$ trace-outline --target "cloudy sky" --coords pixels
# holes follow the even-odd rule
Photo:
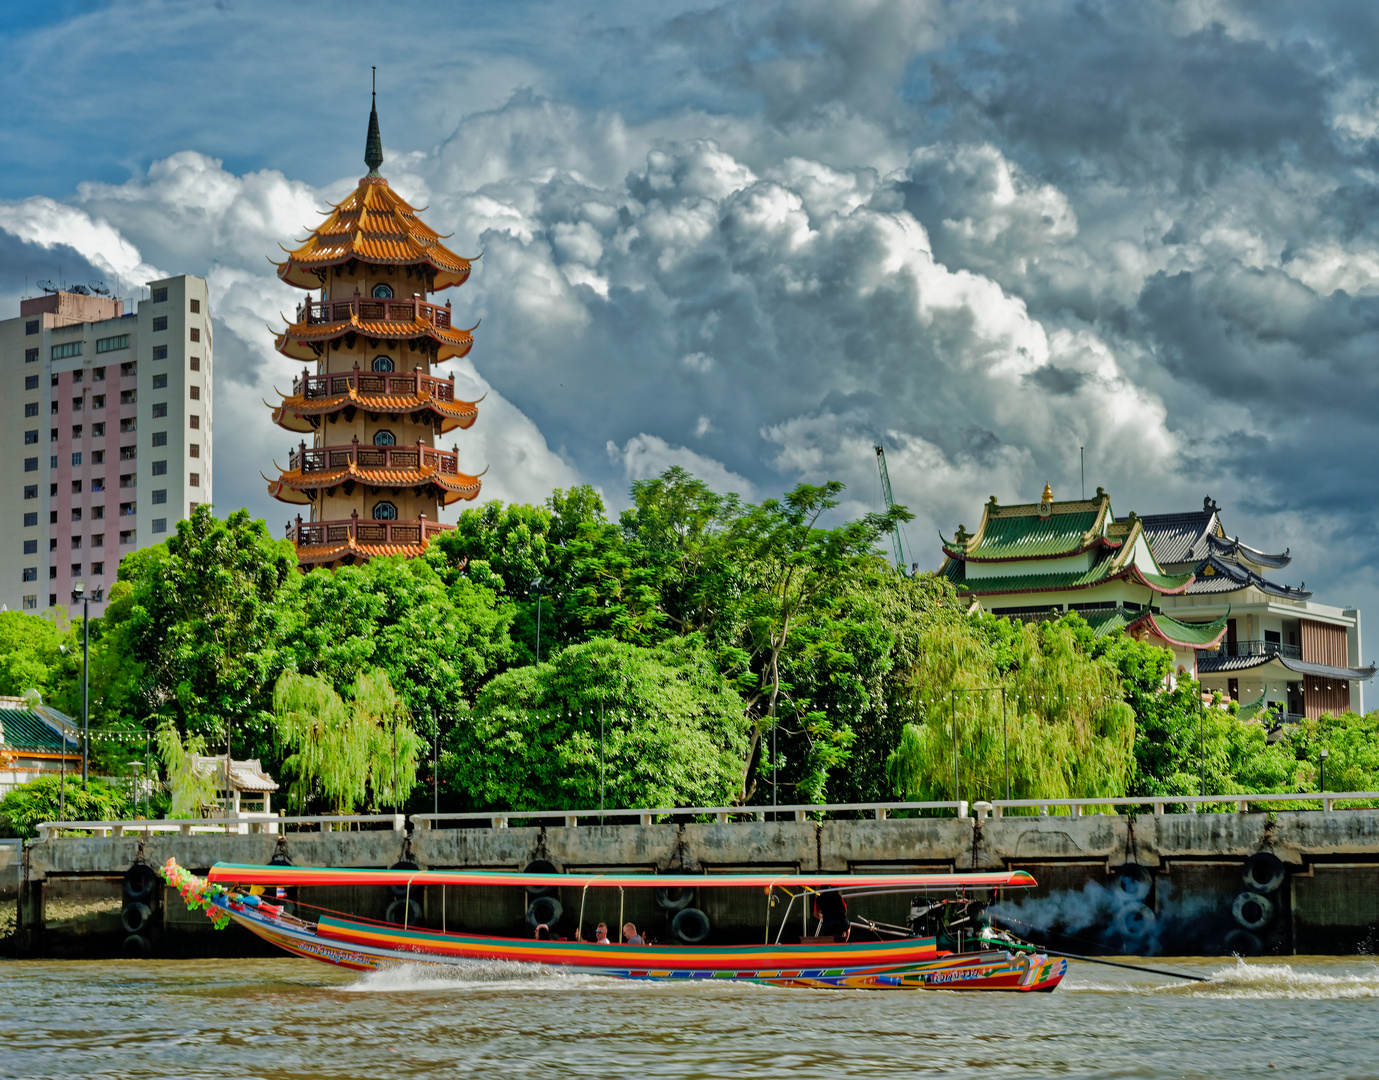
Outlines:
[[[123,282],[125,294],[157,274],[206,275],[217,327],[217,509],[247,506],[278,530],[290,509],[269,499],[258,475],[293,442],[261,405],[297,366],[273,351],[271,329],[302,295],[276,281],[267,262],[362,176],[370,64],[377,64],[386,176],[462,254],[481,255],[469,284],[451,294],[460,317],[483,322],[456,379],[485,402],[478,425],[457,440],[472,470],[489,466],[485,496],[539,501],[554,487],[590,481],[618,508],[630,481],[679,462],[718,486],[762,499],[804,481],[845,480],[851,512],[879,506],[873,443],[884,442],[897,497],[918,515],[907,532],[921,566],[938,564],[937,532],[975,524],[986,496],[1029,502],[1049,480],[1060,498],[1079,494],[1079,447],[1086,447],[1087,491],[1105,485],[1119,513],[1194,509],[1210,494],[1245,541],[1295,554],[1285,579],[1379,615],[1371,483],[1379,440],[1379,221],[1379,5],[1364,2],[811,0],[720,4],[535,2],[410,4],[133,1],[35,4],[0,26],[0,88],[7,106],[0,157],[0,309],[12,315],[28,281],[58,275]]]

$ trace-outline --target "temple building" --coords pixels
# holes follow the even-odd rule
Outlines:
[[[1294,719],[1350,710],[1363,713],[1363,684],[1375,675],[1375,665],[1362,666],[1360,611],[1321,604],[1304,587],[1278,583],[1265,576],[1290,565],[1290,553],[1268,554],[1227,535],[1218,505],[1207,497],[1200,511],[1145,516],[1139,519],[1157,560],[1166,573],[1194,575],[1185,591],[1162,598],[1162,609],[1187,622],[1225,621],[1226,633],[1218,644],[1198,652],[1198,671],[1203,687],[1240,703],[1242,713],[1284,712]]]
[[[473,425],[478,404],[455,399],[454,378],[435,375],[436,364],[466,355],[472,346],[472,332],[453,326],[451,305],[431,303],[431,294],[466,282],[471,261],[452,253],[378,172],[383,159],[376,104],[370,114],[365,156],[369,174],[277,268],[281,280],[320,295],[307,297],[275,344],[282,354],[307,363],[272,415],[277,425],[303,436],[268,489],[277,499],[306,508],[288,528],[302,567],[345,565],[384,555],[418,556],[443,526],[438,521],[439,508],[478,496],[481,479],[461,470],[458,444],[447,450],[435,445],[443,434]]]
[[[1224,617],[1188,623],[1166,614],[1166,599],[1184,594],[1195,580],[1195,570],[1172,572],[1156,560],[1145,525],[1134,513],[1123,519],[1114,517],[1109,496],[1099,487],[1093,499],[1057,503],[1048,484],[1038,503],[1002,506],[991,496],[975,533],[961,526],[953,540],[944,544],[945,558],[939,572],[977,607],[989,613],[1030,621],[1042,620],[1076,610],[1101,634],[1124,632],[1172,651],[1175,660],[1174,675],[1197,676],[1198,650],[1215,649],[1226,636],[1228,625]]]

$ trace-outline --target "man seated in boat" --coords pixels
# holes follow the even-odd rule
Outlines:
[[[848,941],[851,927],[845,900],[838,891],[826,891],[815,894],[813,905],[813,914],[819,921],[815,936],[827,938],[831,937],[839,941]]]
[[[632,922],[627,922],[623,928],[623,940],[625,944],[640,945],[647,944],[642,936],[638,934],[636,927]]]
[[[606,945],[611,943],[608,937],[607,923],[601,922],[596,926],[595,937],[595,943]]]

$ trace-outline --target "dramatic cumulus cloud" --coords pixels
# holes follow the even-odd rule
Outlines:
[[[681,10],[532,4],[400,8],[430,20],[421,37],[348,2],[328,25],[289,9],[271,14],[150,1],[128,27],[100,6],[61,27],[78,57],[94,60],[96,34],[113,63],[166,55],[184,93],[138,121],[88,102],[94,149],[119,130],[132,147],[17,190],[7,176],[0,237],[17,259],[67,261],[126,283],[183,270],[207,275],[218,329],[220,423],[218,497],[282,520],[256,475],[292,438],[271,426],[260,399],[291,380],[293,365],[274,353],[269,329],[302,295],[276,281],[266,262],[357,180],[365,103],[356,78],[344,78],[325,101],[290,97],[268,73],[301,62],[285,43],[309,36],[321,62],[352,73],[358,28],[366,23],[381,55],[386,174],[461,253],[481,255],[470,283],[452,294],[458,316],[480,324],[472,357],[454,367],[464,394],[486,396],[478,425],[454,440],[495,498],[540,499],[553,487],[591,481],[618,507],[630,483],[676,464],[749,499],[771,496],[800,481],[845,480],[847,513],[879,506],[874,445],[885,445],[895,492],[920,518],[908,531],[921,566],[937,562],[935,531],[974,524],[985,498],[1033,499],[1048,479],[1059,497],[1076,493],[1083,447],[1089,488],[1107,486],[1120,512],[1191,508],[1208,492],[1228,508],[1228,524],[1259,545],[1294,550],[1294,573],[1338,603],[1378,598],[1367,463],[1379,446],[1371,419],[1379,402],[1379,78],[1379,12],[1361,2],[1314,6],[1222,0],[1041,0],[1019,5],[941,0],[748,1]],[[29,47],[0,83],[31,108],[63,37],[50,25],[17,37]],[[49,135],[22,109],[6,144],[40,151]],[[217,100],[204,71],[243,75]],[[411,76],[403,94],[387,58],[404,56]],[[462,30],[467,64],[449,62]]]

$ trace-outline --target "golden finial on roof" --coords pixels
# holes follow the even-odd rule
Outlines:
[[[1047,481],[1040,501],[1045,504],[1051,504],[1053,501],[1053,492],[1050,484]]]

